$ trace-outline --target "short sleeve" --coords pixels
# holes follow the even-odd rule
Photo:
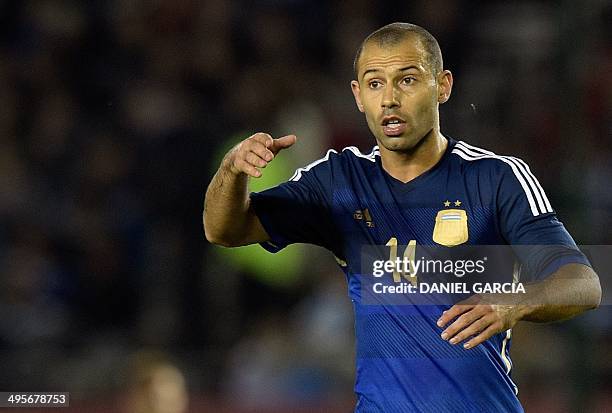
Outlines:
[[[525,162],[517,158],[507,157],[502,169],[497,196],[497,212],[500,229],[504,238],[513,248],[521,264],[521,277],[527,280],[537,280],[545,278],[556,271],[565,264],[574,263],[590,265],[587,259],[578,248],[573,239],[564,226],[558,219],[542,187]]]
[[[256,193],[251,193],[251,204],[262,225],[270,237],[270,241],[260,244],[267,250],[271,252],[277,252],[292,243],[308,243],[324,247],[331,251],[337,256],[341,256],[338,246],[340,245],[339,236],[332,219],[331,196],[331,182],[332,176],[330,162],[324,162],[312,168],[300,168],[290,180],[270,189]]]

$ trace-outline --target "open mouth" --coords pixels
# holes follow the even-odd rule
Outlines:
[[[386,136],[398,136],[402,134],[406,129],[406,122],[402,119],[398,117],[394,116],[391,116],[383,118],[382,123],[383,131]]]

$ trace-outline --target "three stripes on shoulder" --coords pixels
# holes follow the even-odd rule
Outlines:
[[[509,165],[520,184],[527,198],[533,216],[537,216],[541,214],[553,212],[551,205],[542,187],[525,162],[518,158],[510,156],[501,156],[487,150],[470,145],[459,140],[451,152],[468,161],[473,161],[483,159],[497,159]]]

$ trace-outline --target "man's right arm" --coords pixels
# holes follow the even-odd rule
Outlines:
[[[289,135],[276,139],[265,133],[256,133],[231,149],[226,155],[207,189],[204,204],[203,221],[206,238],[209,242],[229,247],[240,246],[269,240],[269,236],[266,232],[250,204],[248,185],[249,176],[256,178],[261,176],[260,168],[265,168],[281,150],[292,146],[296,141],[295,135]]]

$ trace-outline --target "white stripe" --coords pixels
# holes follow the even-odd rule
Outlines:
[[[511,337],[511,329],[506,330],[506,335],[502,341],[501,354],[502,359],[506,367],[506,373],[509,374],[511,370],[512,366],[512,364],[506,353],[506,349],[507,343]]]
[[[552,207],[548,198],[544,189],[529,167],[526,162],[519,158],[512,156],[502,156],[505,158],[513,160],[522,172],[524,176],[525,176],[538,200],[538,204],[542,213],[553,212]],[[462,141],[458,141],[465,148],[469,148],[490,155],[501,156],[485,149],[474,146]]]
[[[548,212],[545,205],[544,201],[538,189],[530,176],[525,169],[514,157],[497,155],[489,151],[475,147],[474,147],[463,142],[458,142],[461,148],[465,150],[469,154],[475,156],[479,156],[483,154],[477,151],[485,152],[488,156],[492,156],[507,159],[511,161],[517,168],[521,173],[523,177],[524,177],[537,201],[539,208],[539,210],[542,214]]]
[[[527,163],[522,160],[523,159],[517,158],[513,158],[517,161],[523,165],[531,177],[532,177],[540,191],[546,205],[546,208],[547,212],[553,212],[552,206],[551,205],[549,201],[543,188],[537,179],[533,174],[530,169]]]
[[[374,158],[376,154],[373,149],[372,153],[365,155],[356,147],[354,146],[348,146],[350,147],[343,148],[342,151],[348,150],[352,152],[353,154],[357,156],[368,160],[372,162],[375,162],[375,158]]]
[[[521,265],[520,261],[516,260],[514,263],[513,268],[513,278],[512,282],[514,283],[518,283],[520,281],[521,269]]]
[[[290,179],[290,181],[298,181],[301,177],[303,172],[307,172],[308,171],[315,166],[319,164],[329,160],[329,157],[331,153],[336,153],[337,155],[337,151],[333,149],[329,149],[324,157],[311,163],[304,167],[298,168],[294,174]]]
[[[512,380],[510,377],[510,372],[512,367],[512,363],[510,359],[507,354],[507,344],[511,337],[512,328],[506,331],[506,335],[503,340],[500,354],[503,361],[506,367],[506,373],[510,381],[514,388],[515,394],[518,395],[518,388],[516,384]]]
[[[526,164],[526,163],[519,159],[511,156],[501,156],[506,159],[510,159],[518,168],[529,184],[538,202],[539,209],[542,213],[553,212],[549,202],[545,195],[543,190],[539,183]],[[493,156],[500,156],[481,148],[473,146],[460,140],[457,144],[462,146],[465,150],[470,149],[477,153],[479,152]]]
[[[297,169],[289,181],[298,181],[301,177],[303,172],[307,172],[315,166],[329,160],[330,153],[339,153],[333,149],[329,149],[324,157],[313,162],[303,167]],[[375,162],[375,156],[380,156],[380,154],[378,146],[374,146],[371,153],[366,155],[360,152],[358,148],[354,146],[350,146],[342,149],[343,152],[347,150],[351,152],[355,155],[361,158],[366,159],[372,162]]]
[[[529,189],[526,183],[521,174],[518,170],[515,164],[509,160],[495,155],[485,155],[471,156],[461,151],[466,149],[464,148],[455,146],[451,152],[455,154],[466,160],[470,161],[489,158],[498,159],[504,162],[510,166],[514,173],[517,179],[521,185],[526,195],[533,216],[536,216],[540,214],[537,208],[537,206]]]

